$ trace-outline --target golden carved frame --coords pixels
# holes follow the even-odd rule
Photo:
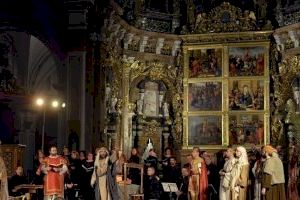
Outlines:
[[[274,68],[271,74],[274,82],[274,96],[276,100],[275,105],[274,115],[272,117],[272,143],[275,145],[284,145],[282,138],[284,134],[284,124],[280,122],[279,118],[283,118],[286,124],[293,124],[293,130],[294,134],[293,136],[296,140],[296,145],[299,149],[300,133],[299,135],[300,125],[300,116],[296,114],[295,102],[293,93],[292,84],[294,79],[300,76],[300,55],[288,55],[283,59],[279,65],[278,73]]]
[[[269,123],[270,119],[269,98],[269,53],[270,45],[269,41],[259,41],[255,42],[231,43],[223,43],[203,45],[194,44],[184,45],[183,48],[184,68],[183,91],[183,149],[190,149],[196,146],[206,149],[219,149],[227,147],[229,144],[229,115],[232,114],[242,115],[243,114],[259,114],[263,115],[264,122],[264,140],[263,144],[268,144],[270,141],[270,131]],[[241,80],[264,80],[264,110],[239,111],[233,111],[229,110],[229,100],[228,96],[229,86],[229,80],[233,78],[238,81]],[[264,76],[247,76],[229,77],[229,48],[231,47],[265,47],[264,57],[265,55],[264,64]],[[189,141],[189,116],[206,116],[209,115],[222,115],[222,145],[190,145],[188,141]],[[188,109],[188,101],[189,95],[188,91],[189,83],[199,83],[202,82],[222,82],[222,111],[196,111],[190,112]],[[204,49],[215,49],[220,47],[223,51],[222,56],[222,75],[219,77],[209,77],[193,78],[189,78],[189,52],[193,50]]]

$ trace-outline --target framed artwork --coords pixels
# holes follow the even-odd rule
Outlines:
[[[189,111],[221,111],[222,109],[222,83],[220,82],[200,82],[198,83],[189,83],[189,90],[188,88],[189,94],[189,104],[188,102],[189,107]]]
[[[262,46],[257,46],[259,47],[230,47],[229,50],[229,74],[231,77],[240,76],[262,76],[264,75],[265,67],[265,56],[266,48]]]
[[[183,85],[184,92],[183,123],[183,140],[184,148],[190,149],[195,146],[206,149],[220,149],[232,145],[244,145],[249,148],[251,144],[264,145],[269,143],[270,139],[270,127],[268,123],[270,114],[269,105],[269,85],[270,81],[269,70],[269,42],[229,43],[210,45],[189,45],[183,46],[184,58],[184,76]]]
[[[239,145],[250,144],[263,145],[265,136],[264,129],[264,115],[262,114],[232,114],[230,115],[229,116],[229,144],[232,145]]]
[[[222,50],[221,48],[211,49],[204,48],[202,49],[189,50],[189,78],[210,77],[218,77],[222,76]]]
[[[189,123],[188,127],[189,131],[188,142],[189,145],[222,145],[222,116],[220,115],[215,116],[213,115],[207,116],[190,116],[189,119]]]
[[[229,110],[249,110],[247,111],[256,110],[264,110],[264,81],[262,80],[230,80],[229,83],[229,90],[228,94],[229,100]]]

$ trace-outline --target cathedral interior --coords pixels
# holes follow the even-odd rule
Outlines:
[[[93,150],[103,145],[110,149],[119,148],[128,156],[132,147],[137,147],[141,153],[150,142],[160,157],[166,147],[173,148],[179,161],[195,146],[210,152],[216,152],[229,146],[243,145],[249,149],[254,145],[262,146],[269,143],[287,150],[290,144],[299,145],[300,135],[300,0],[241,0],[237,1],[203,0],[71,0],[28,0],[24,1],[10,0],[0,0],[0,117],[0,131],[1,149],[11,168],[16,162],[23,163],[25,169],[32,169],[34,156],[38,149],[46,150],[50,144],[56,144],[61,150],[64,146],[78,150]]]

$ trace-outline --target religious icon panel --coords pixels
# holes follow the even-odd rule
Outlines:
[[[265,67],[265,56],[266,48],[261,46],[257,46],[259,47],[230,47],[229,50],[229,75],[233,77],[240,76],[262,76],[264,75]]]
[[[201,82],[197,83],[190,83],[189,86],[189,111],[221,111],[222,109],[222,83],[220,82]]]
[[[250,144],[263,145],[264,143],[264,115],[262,114],[231,114],[233,115],[229,115],[229,144],[232,145],[239,145]]]
[[[269,143],[270,132],[270,128],[268,123],[270,114],[269,105],[269,85],[270,81],[269,70],[269,42],[259,42],[221,43],[198,45],[194,44],[183,46],[184,54],[184,94],[183,123],[184,135],[183,142],[186,148],[190,148],[194,146],[199,146],[206,149],[220,149],[230,145],[244,145],[248,148],[254,143],[258,145],[263,145]]]
[[[213,49],[208,49],[202,48],[204,49],[198,49],[189,51],[189,78],[210,77],[218,77],[222,76],[222,50],[221,48]]]
[[[205,115],[207,116],[190,116],[189,119],[189,127],[188,125],[189,133],[189,142],[188,140],[189,145],[222,145],[222,116],[216,115],[218,116],[209,115]]]
[[[229,110],[241,110],[248,111],[259,110],[263,110],[264,108],[264,81],[262,80],[230,80],[229,83],[229,90],[228,94],[229,102]]]

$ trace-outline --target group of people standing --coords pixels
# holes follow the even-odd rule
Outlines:
[[[226,161],[223,168],[219,173],[221,178],[220,181],[220,189],[219,196],[220,200],[226,200],[230,199],[235,200],[245,200],[250,198],[246,190],[251,190],[250,180],[248,175],[252,173],[255,178],[254,189],[254,193],[252,199],[258,200],[262,199],[267,200],[286,200],[284,168],[283,164],[277,153],[276,149],[269,145],[263,147],[260,153],[259,159],[256,159],[255,164],[251,170],[248,160],[247,153],[245,148],[240,146],[241,147],[236,148],[235,154],[233,149],[229,148],[225,153]],[[288,199],[298,200],[299,196],[289,196]]]
[[[125,155],[121,151],[113,150],[110,153],[107,148],[103,147],[96,150],[96,156],[89,152],[86,158],[83,152],[72,151],[70,155],[66,147],[62,155],[57,154],[57,146],[51,146],[49,150],[50,155],[45,158],[41,152],[38,158],[37,177],[41,176],[41,179],[36,179],[36,184],[44,184],[43,200],[61,199],[74,200],[78,199],[93,200],[115,200],[124,199],[121,195],[117,177],[121,175],[121,180],[128,184],[141,184],[141,174],[139,170],[131,168],[128,172],[127,180],[123,180],[124,176],[123,169],[125,163],[131,163],[144,164],[145,173],[143,180],[144,200],[151,200],[170,199],[170,194],[163,191],[162,182],[174,183],[178,186],[178,191],[171,194],[172,198],[178,200],[208,200],[212,199],[229,200],[246,200],[250,199],[261,200],[300,200],[296,187],[295,179],[298,173],[289,168],[288,173],[296,175],[293,179],[289,177],[288,186],[288,191],[286,191],[284,167],[282,162],[278,155],[277,150],[268,144],[256,152],[256,160],[252,161],[244,147],[240,146],[235,149],[229,147],[223,154],[224,161],[220,171],[212,161],[212,157],[206,152],[194,147],[191,154],[187,155],[187,162],[182,164],[181,167],[177,164],[176,158],[169,148],[166,149],[164,155],[160,161],[153,149],[150,149],[146,156],[141,159],[138,154],[137,149],[133,148],[129,159],[127,160]],[[0,170],[1,186],[0,199],[8,199],[7,187],[5,187],[7,177],[3,160],[0,158]]]
[[[223,153],[224,161],[220,171],[216,165],[212,163],[212,158],[207,152],[199,150],[196,146],[190,155],[187,156],[187,163],[184,164],[181,170],[181,174],[178,178],[181,182],[176,181],[179,190],[176,194],[178,199],[185,200],[208,200],[212,199],[229,200],[286,200],[299,200],[299,196],[297,190],[297,180],[295,181],[298,172],[289,168],[288,173],[295,174],[295,176],[289,176],[287,193],[286,190],[286,181],[283,163],[279,157],[276,149],[269,145],[260,148],[256,148],[254,160],[252,155],[248,157],[250,154],[243,145],[236,148],[229,148]],[[145,193],[145,199],[165,199],[163,195],[150,196],[150,198],[146,195],[150,192]],[[160,181],[157,177],[153,184],[159,184]],[[164,172],[161,181],[164,182]],[[157,190],[159,187],[151,186]]]

